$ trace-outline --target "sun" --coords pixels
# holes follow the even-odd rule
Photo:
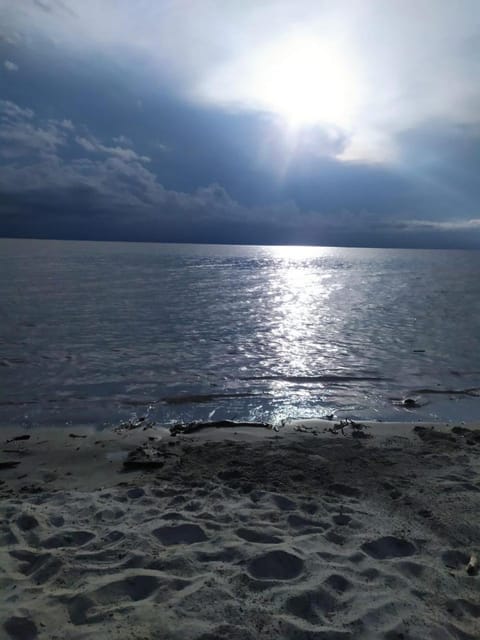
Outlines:
[[[295,132],[313,125],[328,125],[350,131],[357,129],[362,123],[366,94],[365,73],[359,56],[354,54],[350,44],[343,38],[332,39],[303,30],[291,32],[244,50],[212,67],[207,75],[194,87],[193,94],[201,100],[236,110],[260,111],[280,117],[288,132]]]
[[[277,114],[284,118],[292,126],[311,125],[317,123],[325,123],[348,128],[352,123],[359,99],[359,86],[353,63],[344,52],[333,44],[306,37],[292,37],[269,47],[256,57],[249,89],[251,99],[264,109]]]

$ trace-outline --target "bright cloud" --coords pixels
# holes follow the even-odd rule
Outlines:
[[[7,60],[5,60],[4,63],[4,67],[7,71],[11,72],[15,72],[19,70],[19,66],[11,61]]]
[[[476,231],[480,230],[480,218],[476,218],[472,219],[456,219],[439,221],[431,220],[417,220],[407,221],[405,225],[419,229],[436,230],[448,232],[449,231]]]
[[[106,153],[105,154],[119,157],[125,160],[134,160],[146,163],[150,162],[150,157],[139,155],[131,149],[120,146],[111,147],[104,145],[92,136],[88,137],[76,136],[75,141],[88,152]]]

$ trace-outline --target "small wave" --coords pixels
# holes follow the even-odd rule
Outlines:
[[[230,393],[208,394],[195,394],[189,395],[171,396],[162,398],[162,401],[167,404],[176,405],[194,403],[206,403],[218,400],[237,398],[251,397],[260,395],[260,394],[245,392],[243,393]]]
[[[353,376],[331,375],[309,376],[296,376],[274,375],[269,375],[265,376],[242,377],[241,380],[270,381],[280,381],[292,383],[330,383],[350,382],[373,381],[391,381],[391,378],[372,376]]]
[[[11,367],[15,365],[22,364],[28,364],[29,361],[22,358],[7,358],[9,359],[4,359],[0,360],[0,366],[5,367]]]
[[[474,397],[480,397],[480,388],[458,389],[436,389],[424,388],[415,390],[414,393],[427,395],[428,394],[434,394],[457,395],[464,395]]]
[[[138,399],[121,399],[120,401],[122,405],[127,406],[134,406],[132,407],[140,406],[144,407],[142,406],[154,405],[158,403],[158,400]]]

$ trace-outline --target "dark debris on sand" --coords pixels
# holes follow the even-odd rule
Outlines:
[[[248,427],[269,429],[273,429],[272,424],[261,422],[248,422],[228,420],[221,420],[217,421],[212,421],[204,422],[200,421],[188,423],[177,423],[169,429],[172,436],[180,434],[191,434],[207,428],[235,428]]]

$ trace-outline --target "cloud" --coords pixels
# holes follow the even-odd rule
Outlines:
[[[146,156],[140,155],[131,149],[122,146],[110,147],[102,144],[92,136],[88,138],[80,136],[75,137],[76,142],[87,151],[95,153],[102,153],[120,158],[127,161],[133,160],[146,163],[150,162],[150,158]]]
[[[0,26],[0,44],[3,44],[15,46],[17,44],[22,40],[18,33],[14,32],[10,30],[7,32],[2,30]],[[0,3],[0,9],[1,7],[1,1]]]
[[[106,145],[92,135],[77,135],[76,130],[84,128],[64,119],[51,119],[44,121],[36,116],[33,110],[24,108],[10,101],[0,101],[0,139],[2,143],[1,155],[8,161],[0,167],[0,188],[3,193],[12,194],[37,193],[40,201],[42,193],[54,194],[57,189],[59,193],[75,192],[80,188],[89,193],[91,207],[116,208],[120,211],[134,207],[141,209],[162,205],[175,198],[180,205],[186,199],[183,194],[172,195],[157,182],[155,175],[143,166],[151,160],[146,156],[142,155],[129,148]],[[73,143],[85,153],[72,155]]]
[[[196,189],[190,193],[165,188],[145,165],[149,163],[149,158],[129,148],[109,146],[90,134],[80,136],[76,132],[83,127],[70,122],[66,128],[64,119],[43,121],[30,109],[25,109],[14,103],[3,101],[0,105],[3,120],[0,132],[6,161],[0,168],[0,190],[10,204],[3,208],[3,215],[24,215],[29,212],[60,210],[65,223],[79,208],[90,221],[93,213],[108,215],[113,229],[127,224],[148,234],[148,229],[175,228],[186,229],[203,225],[218,227],[233,225],[252,227],[263,225],[294,228],[301,210],[292,201],[262,206],[244,206],[232,197],[223,186],[215,183]]]
[[[4,62],[4,66],[7,71],[11,72],[15,72],[19,70],[19,66],[13,62],[9,61],[10,60],[5,60]]]
[[[30,0],[38,9],[49,14],[53,14],[57,12],[64,13],[70,15],[76,15],[72,8],[66,3],[59,0]]]
[[[74,126],[71,120],[67,119],[63,119],[60,123],[60,127],[61,126],[65,129],[72,131],[74,130]]]
[[[480,231],[480,218],[475,218],[473,219],[457,219],[437,221],[433,220],[414,220],[406,221],[402,224],[407,228],[433,230],[445,232],[456,231]]]
[[[118,145],[123,146],[132,147],[133,143],[129,137],[122,135],[120,135],[112,138],[113,142]]]
[[[45,122],[37,118],[32,110],[22,108],[14,103],[1,101],[0,111],[3,115],[0,130],[0,139],[3,143],[2,154],[8,161],[0,167],[0,189],[5,195],[19,195],[21,201],[27,194],[35,194],[40,204],[45,201],[47,195],[54,201],[60,194],[63,202],[69,192],[78,200],[79,194],[87,195],[90,209],[115,211],[121,216],[122,212],[135,210],[135,215],[158,214],[165,216],[195,214],[197,218],[206,215],[215,217],[218,213],[232,215],[243,210],[219,185],[213,185],[197,190],[191,194],[165,189],[158,181],[155,175],[144,166],[151,159],[128,148],[107,146],[91,135],[87,137],[74,134],[77,128],[70,120],[65,128],[65,120],[49,120]],[[84,152],[79,155],[71,156],[71,145],[73,141]],[[68,158],[61,154],[68,147],[70,151]]]
[[[30,119],[34,117],[34,112],[32,109],[19,107],[18,105],[10,101],[6,100],[0,100],[0,115],[2,118],[2,120],[7,119]]]
[[[46,154],[54,152],[67,141],[61,123],[51,120],[40,126],[32,122],[34,110],[22,108],[16,104],[9,101],[0,100],[0,139],[2,143],[0,155],[8,158],[24,156],[33,153]]]
[[[6,22],[10,29],[38,35],[44,40],[54,42],[58,50],[97,52],[117,65],[138,73],[139,64],[154,89],[174,91],[190,101],[235,111],[262,109],[263,101],[252,81],[263,51],[282,47],[292,35],[325,43],[331,51],[340,51],[360,89],[350,124],[345,125],[347,145],[338,156],[344,161],[366,160],[387,163],[396,162],[396,133],[408,128],[414,128],[431,119],[467,124],[480,121],[480,84],[471,81],[480,74],[480,43],[478,37],[480,6],[479,0],[460,0],[459,4],[444,0],[408,0],[378,4],[376,0],[329,2],[314,0],[266,0],[262,2],[220,3],[210,0],[188,4],[188,21],[183,2],[143,2],[141,10],[127,2],[84,0],[80,3],[69,0],[33,0],[18,11],[6,11]],[[342,67],[333,54],[329,64],[340,73]],[[310,79],[322,89],[321,74]]]
[[[166,186],[154,161],[135,147],[126,135],[107,138],[94,135],[84,124],[61,117],[44,119],[38,112],[10,101],[0,101],[0,148],[3,159],[0,163],[0,233],[16,235],[21,228],[23,235],[151,240],[347,244],[359,246],[414,246],[447,245],[455,241],[460,246],[480,246],[480,224],[478,218],[467,214],[461,218],[445,215],[440,219],[421,219],[409,210],[407,199],[400,200],[406,188],[397,178],[375,168],[345,165],[317,154],[317,143],[325,143],[320,133],[315,139],[314,147],[304,152],[305,164],[289,168],[282,182],[283,188],[269,199],[245,201],[235,195],[223,180],[213,177],[228,159],[221,154],[211,172],[202,173],[203,185],[185,189]],[[207,131],[204,138],[217,149],[217,144]]]

